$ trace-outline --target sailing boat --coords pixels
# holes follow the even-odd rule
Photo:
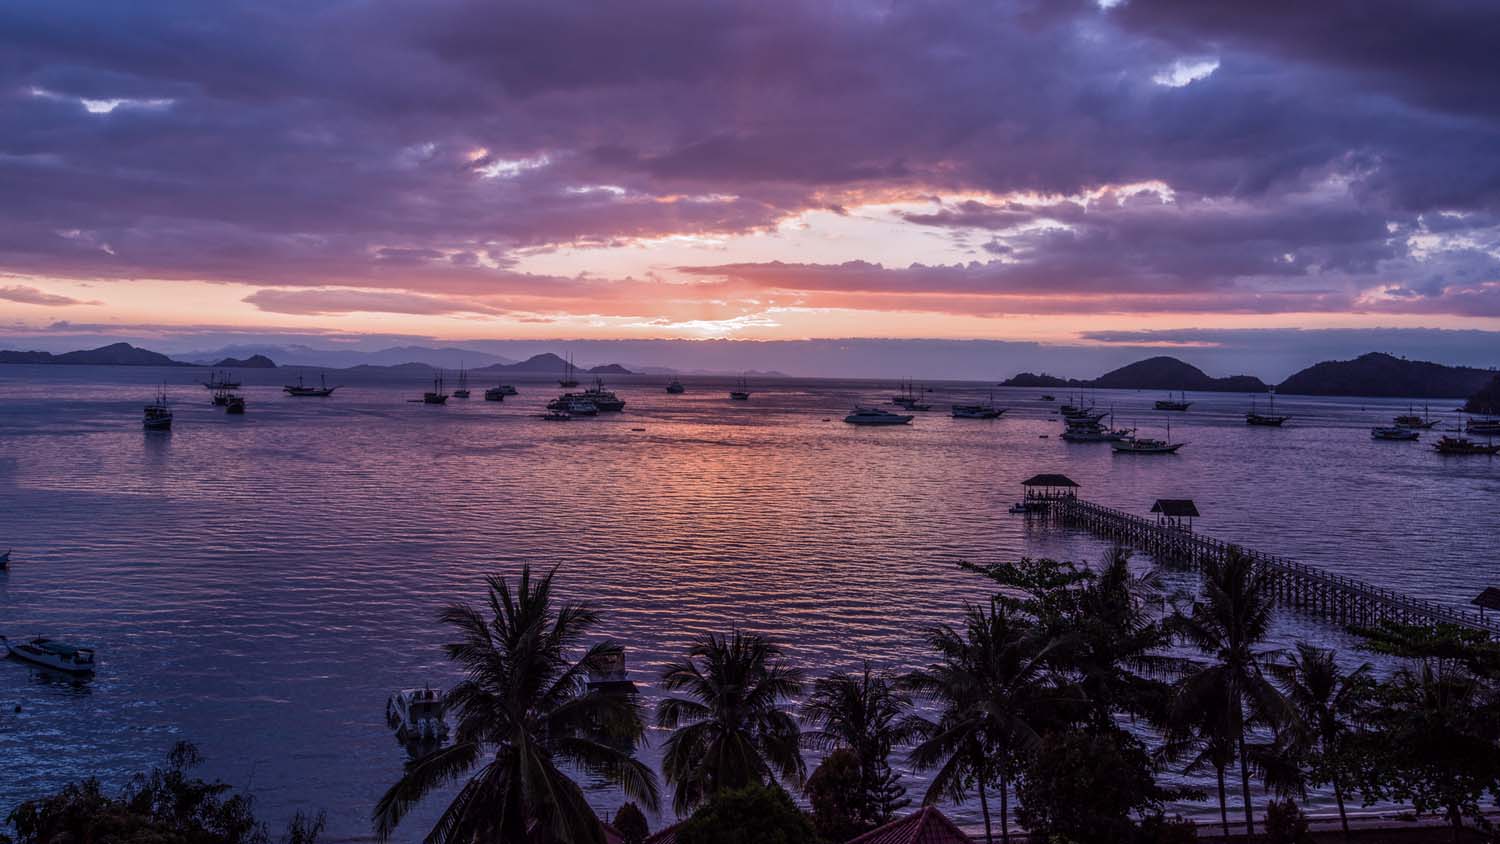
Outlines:
[[[423,397],[421,401],[427,404],[445,404],[449,396],[444,390],[444,384],[441,369],[434,379],[434,390],[424,393]]]
[[[146,405],[144,409],[143,428],[149,431],[161,431],[170,430],[172,423],[173,415],[170,409],[163,384],[158,390],[156,396],[151,404]]]
[[[1180,400],[1172,400],[1169,392],[1169,397],[1164,400],[1157,400],[1155,403],[1155,409],[1159,410],[1174,411],[1187,411],[1193,402],[1185,401],[1185,391],[1182,391]]]
[[[739,379],[736,389],[730,391],[729,396],[731,400],[736,400],[745,401],[749,400],[751,394],[749,390],[745,377],[742,375]]]
[[[1274,415],[1274,392],[1269,394],[1270,406],[1270,411],[1267,415],[1258,413],[1255,404],[1255,400],[1252,395],[1252,407],[1246,414],[1246,424],[1254,426],[1260,426],[1279,427],[1290,418],[1285,415]]]
[[[569,354],[565,361],[565,373],[564,378],[559,380],[559,385],[564,388],[572,388],[577,387],[580,383],[576,380],[575,373],[575,368],[573,363],[571,354]]]
[[[1407,414],[1396,416],[1393,421],[1396,427],[1416,429],[1431,429],[1442,421],[1438,418],[1430,418],[1426,415],[1429,411],[1428,406],[1424,404],[1424,415],[1417,415],[1413,413],[1410,406]]]
[[[470,390],[468,389],[467,374],[461,363],[461,367],[458,379],[458,387],[454,391],[452,395],[456,398],[466,399],[470,397]]]
[[[284,392],[292,397],[330,397],[339,386],[331,387],[326,386],[326,376],[320,372],[320,386],[314,387],[305,385],[302,374],[298,376],[298,385],[284,385]]]
[[[1167,426],[1166,440],[1160,440],[1151,438],[1131,437],[1119,442],[1112,443],[1112,448],[1115,454],[1169,454],[1174,453],[1187,443],[1171,443],[1170,420],[1167,420]]]

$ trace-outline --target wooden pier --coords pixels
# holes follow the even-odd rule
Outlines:
[[[1156,560],[1197,567],[1212,559],[1222,559],[1235,550],[1269,574],[1280,603],[1344,625],[1372,625],[1384,620],[1414,624],[1451,624],[1500,637],[1500,621],[1460,607],[1414,597],[1300,563],[1239,546],[1193,532],[1189,522],[1164,516],[1154,520],[1082,500],[1068,490],[1063,494],[1030,497],[1037,505],[1028,511],[1028,517],[1040,516],[1060,526],[1087,530],[1110,541],[1150,553]]]

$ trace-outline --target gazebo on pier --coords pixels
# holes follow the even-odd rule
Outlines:
[[[1081,485],[1064,475],[1058,474],[1038,474],[1022,482],[1025,503],[1048,502],[1076,498],[1076,491]]]
[[[1157,499],[1149,512],[1157,515],[1157,523],[1170,529],[1192,532],[1192,520],[1201,516],[1192,499]]]
[[[1493,610],[1500,611],[1500,588],[1492,586],[1486,588],[1475,598],[1470,603],[1480,608],[1481,616],[1482,619],[1486,610]]]

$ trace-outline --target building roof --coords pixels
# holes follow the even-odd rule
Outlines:
[[[847,844],[974,844],[973,840],[934,806],[925,806],[920,810],[853,839]]]
[[[645,844],[676,844],[676,834],[680,824],[674,824],[655,833],[649,836],[645,839]]]
[[[1066,476],[1059,474],[1039,474],[1022,482],[1022,486],[1063,487],[1079,487],[1080,485]]]
[[[1473,599],[1471,603],[1485,609],[1500,610],[1500,588],[1494,587],[1488,587],[1480,593],[1480,595]]]
[[[1191,499],[1157,499],[1149,512],[1158,513],[1170,517],[1199,517],[1200,513]]]

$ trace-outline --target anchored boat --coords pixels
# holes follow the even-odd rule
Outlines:
[[[679,380],[674,378],[667,386],[664,390],[669,394],[681,394],[685,393],[685,387]]]
[[[398,739],[405,742],[434,742],[444,740],[448,734],[442,692],[429,687],[420,689],[405,689],[393,693],[387,700],[387,724],[395,730]]]
[[[1115,454],[1169,454],[1174,453],[1187,443],[1172,443],[1170,433],[1170,421],[1167,422],[1166,440],[1133,436],[1118,442],[1112,443],[1112,448]]]
[[[1254,397],[1252,395],[1252,407],[1246,414],[1246,424],[1253,426],[1280,427],[1288,420],[1289,416],[1275,414],[1274,401],[1274,393],[1271,393],[1269,398],[1270,404],[1270,411],[1266,414],[1260,414],[1257,410]]]
[[[1185,399],[1185,391],[1182,391],[1180,399],[1176,400],[1171,399],[1170,394],[1168,398],[1164,400],[1157,400],[1154,405],[1157,410],[1186,412],[1194,402],[1190,402]]]
[[[467,375],[466,370],[461,367],[458,379],[458,386],[452,394],[454,398],[466,399],[470,398],[470,391],[468,387]]]
[[[164,385],[158,389],[155,399],[144,407],[143,429],[157,431],[170,430],[172,423],[173,415],[168,403]]]
[[[1500,444],[1492,444],[1475,442],[1465,437],[1449,436],[1445,435],[1433,446],[1439,454],[1468,455],[1494,455],[1500,452]]]
[[[1410,428],[1391,426],[1378,426],[1371,429],[1371,439],[1387,441],[1414,441],[1419,439],[1420,433],[1416,430]]]
[[[11,655],[19,659],[54,670],[77,674],[89,674],[95,670],[95,651],[91,648],[85,648],[54,640],[39,637],[23,643],[13,643],[0,636],[0,643],[8,646]]]
[[[330,397],[338,387],[327,387],[325,375],[320,373],[320,386],[314,387],[305,385],[303,378],[299,373],[297,385],[287,385],[283,388],[285,393],[293,397]]]
[[[740,378],[736,389],[730,391],[729,396],[731,400],[745,401],[749,400],[751,393],[748,388],[746,380],[743,375]]]

